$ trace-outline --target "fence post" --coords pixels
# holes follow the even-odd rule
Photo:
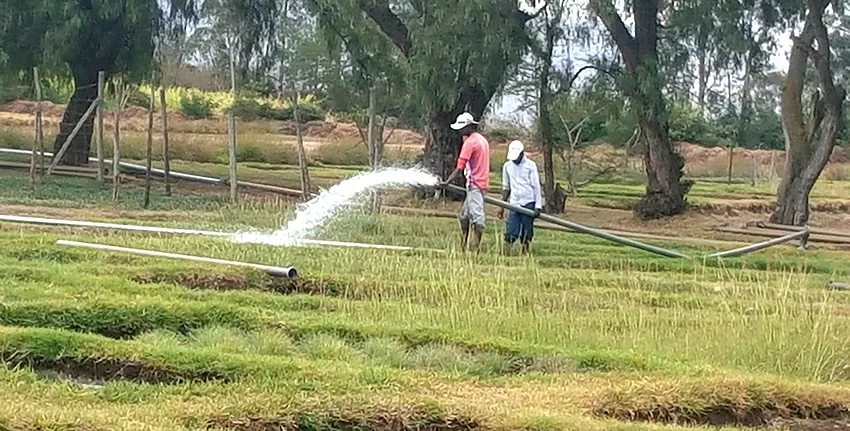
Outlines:
[[[98,71],[98,85],[97,89],[98,93],[98,104],[96,114],[96,121],[97,125],[96,130],[96,142],[97,164],[97,180],[100,182],[104,181],[104,156],[103,152],[104,117],[103,105],[104,95],[105,75],[105,71]]]
[[[73,129],[61,147],[58,153],[54,155],[52,163],[48,168],[45,176],[51,176],[53,169],[58,165],[68,148],[69,148],[72,141],[76,136],[84,124],[92,114],[97,106],[100,104],[100,100],[95,100],[89,107]]]
[[[154,112],[155,106],[155,88],[151,85],[150,104],[148,114],[147,136],[146,147],[146,159],[145,182],[144,202],[143,206],[146,210],[150,204],[150,196],[152,176],[151,177],[152,161],[152,148]]]
[[[36,172],[37,160],[43,160],[43,142],[42,119],[41,91],[39,75],[37,66],[33,70],[36,93],[36,107],[35,130],[35,141],[33,145],[32,156],[30,168],[30,186],[33,193],[36,189]]]
[[[113,189],[112,199],[115,201],[119,200],[120,190],[120,179],[119,175],[120,161],[120,115],[122,107],[123,97],[123,83],[117,82],[115,86],[116,90],[116,104],[114,116],[113,145],[112,169]]]
[[[236,150],[237,146],[236,137],[236,123],[232,107],[228,115],[229,147],[229,171],[230,193],[230,198],[231,202],[236,202],[238,190],[237,187],[237,157]],[[231,39],[230,44],[230,62],[231,88],[234,104],[236,103],[236,87],[235,74],[234,57],[233,42]]]
[[[166,92],[164,88],[159,88],[160,96],[162,123],[163,153],[163,162],[164,166],[163,169],[164,173],[165,191],[165,196],[171,196],[170,171],[170,157],[169,148],[168,125],[166,102]]]
[[[293,106],[293,113],[296,131],[296,147],[298,156],[301,180],[302,195],[304,201],[309,201],[311,194],[311,187],[309,175],[307,155],[303,143],[303,136],[301,126],[301,121],[299,107],[298,108],[300,94],[296,92],[294,95]]]
[[[730,144],[728,148],[729,149],[728,154],[728,176],[727,183],[730,184],[732,183],[733,167],[734,151],[734,147]]]

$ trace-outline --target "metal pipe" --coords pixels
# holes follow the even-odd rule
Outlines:
[[[298,271],[292,267],[278,267],[242,262],[187,255],[121,247],[100,244],[61,240],[57,240],[56,245],[86,248],[107,251],[120,252],[153,257],[167,258],[200,262],[234,266],[247,267],[263,271],[273,276],[287,278],[298,278]]]
[[[678,252],[658,247],[615,235],[576,223],[554,217],[550,215],[535,212],[486,195],[484,193],[484,201],[493,205],[546,221],[550,223],[562,226],[578,232],[594,236],[614,242],[664,256],[674,258],[681,258],[688,259],[688,256]],[[450,184],[447,188],[455,192],[462,193],[466,193],[466,189]]]
[[[805,227],[803,230],[781,237],[735,249],[727,251],[715,253],[705,256],[707,258],[721,258],[736,257],[757,251],[777,245],[800,238],[805,238],[810,234],[809,227]]]
[[[231,239],[237,234],[234,233],[174,228],[94,222],[74,220],[8,215],[0,215],[0,222],[5,222],[60,226],[64,226],[131,231],[172,234],[193,235]],[[444,253],[444,250],[414,248],[412,247],[357,243],[320,240],[300,239],[293,242],[290,246],[321,246],[355,248],[362,248],[399,251],[423,251],[439,253]]]
[[[224,178],[218,178],[208,177],[191,174],[169,171],[169,178],[174,178],[189,181],[215,185],[225,185],[228,181]],[[302,195],[301,191],[263,184],[259,184],[241,181],[236,184],[287,195]],[[119,161],[119,166],[130,171],[142,173],[146,172],[146,166]],[[23,155],[31,155],[31,152],[23,150],[0,148],[0,153],[16,154]],[[151,173],[161,177],[165,177],[165,171],[157,168],[152,168]],[[53,157],[53,154],[49,152],[42,152],[42,157]],[[107,159],[103,162],[111,165],[112,160]],[[89,161],[97,162],[97,158],[89,158]],[[314,198],[318,194],[310,193]]]

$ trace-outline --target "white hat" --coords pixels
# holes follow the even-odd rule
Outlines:
[[[471,124],[480,124],[475,121],[473,115],[467,112],[464,112],[458,116],[454,124],[450,126],[452,129],[458,131]]]
[[[509,145],[507,156],[507,160],[512,161],[516,161],[517,159],[524,150],[524,146],[522,142],[518,140],[513,140]]]

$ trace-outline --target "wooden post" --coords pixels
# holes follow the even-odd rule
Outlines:
[[[162,123],[163,155],[165,191],[165,196],[171,196],[170,169],[170,157],[168,131],[168,124],[166,102],[166,92],[164,88],[160,88],[160,96]]]
[[[729,147],[728,156],[729,154],[728,161],[728,181],[727,179],[728,185],[732,183],[733,164],[734,152],[734,148],[731,144]]]
[[[230,192],[230,201],[236,202],[238,196],[237,181],[237,156],[236,151],[237,147],[236,136],[236,122],[232,108],[228,115],[229,149],[229,170]],[[233,40],[231,40],[229,49],[230,53],[230,63],[231,87],[234,103],[236,103],[236,88],[234,58]]]
[[[775,150],[771,150],[770,172],[769,173],[769,182],[772,184],[774,180],[775,170],[776,155],[776,151]]]
[[[155,89],[152,84],[151,89],[150,104],[148,115],[146,150],[146,160],[145,183],[144,202],[143,206],[146,210],[150,204],[150,196],[152,176],[151,177],[152,161],[152,151],[153,129],[155,102],[156,95],[155,93]]]
[[[36,173],[37,161],[43,158],[42,152],[43,146],[42,115],[41,94],[41,90],[38,70],[35,66],[33,69],[36,92],[36,107],[35,130],[35,141],[33,145],[32,156],[30,168],[30,186],[32,191],[35,192],[36,188]]]
[[[104,171],[103,138],[104,131],[103,104],[104,96],[105,74],[104,70],[103,71],[98,72],[98,99],[99,101],[96,113],[96,121],[97,125],[96,130],[96,142],[97,164],[97,180],[102,182],[104,179]]]
[[[753,151],[750,156],[750,177],[751,187],[755,187],[757,183],[758,167],[756,157],[756,153]]]
[[[296,144],[298,156],[301,182],[302,197],[304,201],[309,201],[311,194],[311,187],[309,175],[307,155],[303,143],[303,137],[301,127],[300,115],[298,106],[300,94],[294,93],[293,110],[296,132]]]
[[[61,147],[58,153],[54,155],[54,158],[45,175],[49,176],[61,160],[74,138],[79,132],[83,125],[92,114],[99,103],[99,100],[95,100],[89,107],[73,129]]]
[[[115,86],[116,88],[116,104],[114,116],[113,147],[112,168],[113,190],[113,200],[116,201],[119,199],[120,191],[120,179],[119,175],[120,161],[120,114],[122,109],[123,95],[123,83],[117,82]]]
[[[379,145],[383,145],[383,129],[381,128],[380,133],[376,130],[377,126],[376,85],[373,82],[369,89],[368,116],[367,144],[370,160],[370,166],[373,171],[378,171],[380,163],[380,152]],[[374,213],[380,213],[380,192],[376,190],[371,193],[371,211]]]

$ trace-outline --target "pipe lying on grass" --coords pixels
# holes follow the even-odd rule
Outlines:
[[[224,232],[174,228],[96,222],[62,219],[8,215],[0,215],[0,222],[5,222],[44,225],[57,226],[67,226],[88,228],[118,230],[157,233],[192,235],[232,239],[236,234]],[[320,240],[300,239],[293,242],[290,246],[320,246],[354,248],[362,248],[399,251],[422,251],[443,253],[443,250],[425,249],[402,246],[397,246]]]
[[[169,171],[170,178],[213,185],[227,185],[228,179],[208,177],[191,174]],[[275,186],[242,181],[237,181],[237,185],[243,186],[290,196],[302,196],[302,192],[298,190]],[[133,172],[141,173],[145,173],[147,168],[145,166],[124,162],[119,162],[120,167]],[[23,150],[14,149],[0,148],[0,153],[4,153],[31,156],[32,152]],[[151,168],[152,175],[163,177],[165,173],[163,169]],[[42,152],[42,157],[53,157],[53,154],[49,152]],[[111,166],[112,160],[106,159],[103,164]],[[97,162],[97,158],[89,158],[89,162]],[[310,193],[314,198],[318,194]]]
[[[513,205],[504,201],[490,197],[485,194],[484,199],[485,202],[525,215],[529,216],[582,233],[594,236],[614,242],[664,256],[674,258],[681,258],[688,259],[688,256],[678,252],[658,247],[615,235],[576,223],[554,217],[548,214],[538,213],[519,206]],[[447,188],[455,192],[462,193],[466,192],[463,188],[449,184]]]
[[[57,240],[56,245],[94,249],[104,251],[109,251],[127,253],[138,255],[184,260],[233,266],[247,267],[260,270],[276,277],[291,278],[297,278],[298,274],[296,269],[292,267],[277,267],[236,261],[232,261],[203,257],[139,249],[121,247],[92,243],[88,243],[64,240]]]
[[[808,225],[803,230],[784,236],[766,241],[727,251],[710,254],[705,258],[723,258],[736,257],[757,251],[777,245],[797,239],[801,239],[801,247],[804,249],[810,232]]]

